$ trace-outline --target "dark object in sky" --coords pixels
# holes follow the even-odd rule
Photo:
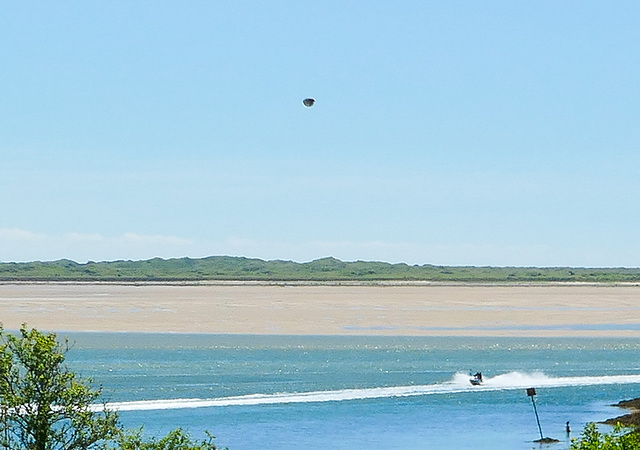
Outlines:
[[[302,102],[305,107],[312,107],[314,104],[316,100],[313,98],[305,98]]]

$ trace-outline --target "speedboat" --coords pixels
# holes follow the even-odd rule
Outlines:
[[[470,384],[474,386],[478,386],[482,384],[483,382],[483,378],[481,373],[480,372],[476,372],[469,380]]]

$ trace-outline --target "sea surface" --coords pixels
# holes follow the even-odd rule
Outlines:
[[[131,429],[143,426],[146,436],[161,436],[180,426],[196,437],[204,438],[207,429],[217,436],[216,443],[231,450],[280,449],[351,449],[520,449],[547,448],[561,450],[569,448],[570,437],[577,437],[587,422],[598,421],[626,413],[610,405],[624,399],[640,397],[640,339],[566,338],[377,337],[275,336],[103,333],[67,333],[72,347],[66,357],[69,367],[102,386],[105,401],[120,412],[123,424]],[[469,372],[481,371],[485,378],[484,386],[474,387],[469,384]],[[532,442],[541,437],[539,433],[562,441],[556,445],[542,445]],[[540,421],[539,429],[533,404],[525,389],[536,387],[535,405]],[[569,437],[564,428],[568,420],[574,432]]]

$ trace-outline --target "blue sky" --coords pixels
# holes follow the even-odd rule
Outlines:
[[[0,94],[0,261],[72,259],[78,261],[229,255],[305,261],[330,255],[345,260],[377,260],[415,264],[526,266],[640,266],[640,79],[640,3],[636,1],[400,1],[111,1],[7,2],[0,6],[1,79]],[[318,99],[314,108],[305,108],[300,101],[309,95]]]

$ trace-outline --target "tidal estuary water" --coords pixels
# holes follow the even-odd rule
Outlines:
[[[364,337],[330,336],[254,336],[112,333],[59,333],[73,344],[67,359],[69,367],[103,387],[104,398],[112,408],[120,410],[123,424],[133,429],[144,425],[144,434],[160,436],[180,426],[201,439],[209,429],[217,437],[216,444],[234,450],[277,449],[282,450],[319,449],[514,449],[550,448],[564,450],[570,446],[564,424],[569,420],[576,438],[586,423],[620,415],[625,411],[609,406],[623,399],[640,397],[640,339],[572,338]],[[535,399],[543,434],[562,441],[550,447],[532,443],[540,436],[531,400],[525,393],[530,386],[538,390]],[[486,381],[481,387],[470,386],[468,372],[482,371]]]

